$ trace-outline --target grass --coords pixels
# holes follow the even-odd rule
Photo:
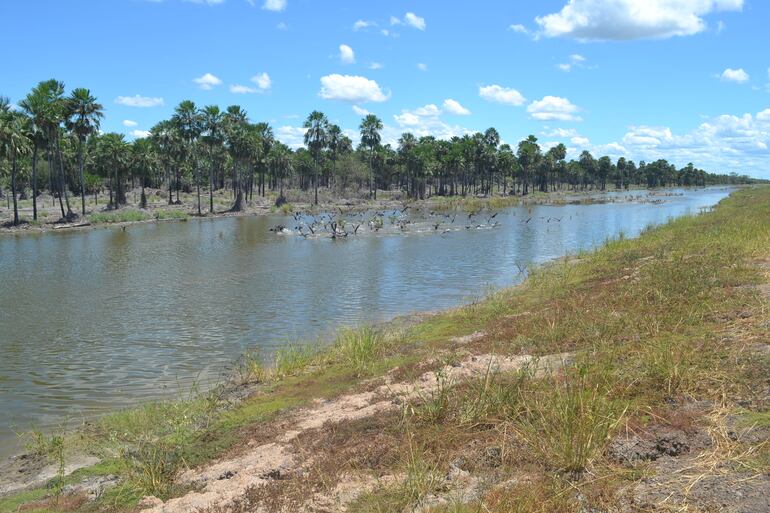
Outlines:
[[[268,429],[282,414],[319,398],[329,399],[363,386],[388,372],[405,380],[456,362],[462,354],[537,355],[572,352],[573,365],[540,373],[531,368],[514,373],[497,373],[492,367],[468,382],[454,382],[439,371],[437,387],[404,404],[404,413],[376,431],[388,433],[369,448],[355,450],[364,462],[382,452],[399,456],[378,461],[377,476],[393,476],[359,498],[349,511],[404,511],[415,507],[430,495],[446,493],[445,473],[449,462],[464,458],[472,472],[488,480],[475,501],[440,506],[430,511],[529,511],[570,512],[609,508],[622,498],[614,494],[642,476],[638,470],[621,468],[606,459],[607,442],[619,432],[642,431],[653,425],[680,423],[672,406],[707,400],[742,418],[748,425],[770,425],[766,410],[752,408],[751,393],[761,394],[770,359],[746,349],[752,343],[767,343],[767,300],[750,287],[769,280],[756,264],[770,261],[770,187],[739,190],[710,213],[681,218],[647,231],[639,238],[611,240],[602,248],[532,270],[523,286],[497,291],[469,306],[444,312],[405,330],[341,330],[331,346],[293,344],[278,352],[272,365],[265,365],[260,354],[246,355],[238,365],[240,381],[258,385],[251,397],[234,407],[224,408],[216,396],[195,394],[105,417],[85,436],[90,447],[105,455],[104,466],[123,478],[123,484],[95,506],[107,511],[129,510],[143,493],[153,491],[165,498],[180,493],[171,479],[178,469],[206,461]],[[740,458],[752,472],[770,468],[767,443],[723,453],[722,458]],[[362,471],[351,464],[342,441],[325,463],[344,472]],[[0,500],[0,512],[41,497],[34,493]],[[491,469],[483,454],[492,447],[501,455]],[[476,332],[483,333],[459,348],[454,340]],[[706,426],[706,419],[694,418],[687,423]]]
[[[107,224],[144,221],[151,218],[149,213],[136,210],[122,210],[115,212],[97,212],[89,215],[89,219],[92,223],[99,224]]]

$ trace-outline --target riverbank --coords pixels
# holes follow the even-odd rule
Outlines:
[[[697,511],[730,504],[732,511],[766,511],[770,487],[770,401],[767,390],[770,275],[770,187],[739,190],[710,213],[679,219],[644,233],[639,239],[612,241],[597,251],[562,260],[534,272],[522,286],[505,290],[475,304],[434,315],[417,324],[342,332],[331,347],[321,352],[296,345],[278,353],[275,365],[264,367],[257,355],[239,361],[236,384],[211,394],[189,396],[107,416],[64,438],[39,437],[30,449],[53,466],[86,451],[100,458],[101,463],[0,501],[0,511],[70,511],[398,511],[620,511],[682,509]]]
[[[273,193],[246,202],[244,210],[237,212],[229,211],[232,201],[231,194],[225,191],[217,191],[214,196],[214,213],[208,212],[209,200],[207,192],[201,196],[202,217],[197,215],[197,196],[191,193],[180,193],[178,203],[174,195],[174,204],[169,205],[165,190],[146,189],[148,204],[146,208],[138,208],[141,189],[128,191],[129,204],[117,210],[106,209],[107,201],[103,198],[96,200],[92,197],[87,197],[86,208],[87,214],[66,222],[62,221],[58,200],[48,195],[38,197],[38,220],[33,220],[32,199],[19,200],[21,222],[17,227],[12,225],[13,209],[5,205],[0,210],[0,235],[95,229],[106,226],[126,226],[143,223],[182,221],[197,217],[209,219],[242,216],[255,216],[279,213],[307,212],[320,213],[326,212],[355,213],[366,211],[386,211],[401,210],[407,207],[428,211],[449,212],[453,211],[472,212],[498,209],[520,205],[562,205],[572,203],[596,203],[638,201],[640,195],[650,194],[663,200],[672,194],[672,189],[662,189],[651,191],[644,189],[593,191],[555,191],[546,193],[536,192],[526,196],[458,196],[444,197],[436,196],[422,200],[409,200],[400,193],[380,190],[377,201],[356,197],[336,197],[325,190],[321,191],[319,205],[313,205],[310,193],[306,191],[286,191],[287,202],[280,207],[275,207],[277,195]],[[77,202],[72,204],[74,211],[80,205],[78,197]]]

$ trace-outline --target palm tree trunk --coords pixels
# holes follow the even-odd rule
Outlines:
[[[209,185],[210,189],[209,193],[210,207],[210,214],[214,214],[213,194],[214,188],[214,165],[213,162],[209,172]]]
[[[32,176],[33,198],[33,219],[37,221],[37,164],[38,148],[37,144],[34,144],[32,160]]]
[[[318,206],[318,158],[315,159],[314,174],[314,181],[315,195],[314,204]]]
[[[83,140],[79,138],[78,156],[79,162],[79,174],[81,190],[82,215],[85,216],[86,212],[85,199],[85,187],[83,165]]]
[[[66,182],[64,169],[63,158],[60,145],[60,142],[57,137],[56,144],[56,149],[59,162],[60,178],[61,186],[61,190],[65,200],[67,213],[65,217],[68,219],[72,216],[72,212],[68,197],[67,191],[66,190],[67,186]]]
[[[16,226],[19,224],[19,219],[17,202],[16,191],[16,181],[17,159],[15,151],[12,158],[11,186],[11,194],[13,198],[13,204],[14,216],[13,225]]]

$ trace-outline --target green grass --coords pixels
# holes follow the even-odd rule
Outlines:
[[[188,219],[190,215],[186,212],[181,210],[158,210],[154,213],[155,219],[160,220],[171,220],[169,219],[177,220]]]
[[[95,224],[107,224],[131,222],[145,221],[151,218],[150,214],[146,212],[135,210],[121,210],[123,211],[111,212],[98,212],[90,214],[88,217],[91,222]]]

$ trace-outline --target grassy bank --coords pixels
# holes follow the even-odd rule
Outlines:
[[[185,469],[205,469],[209,460],[233,461],[295,429],[297,436],[281,443],[296,465],[243,490],[226,511],[251,511],[257,503],[267,511],[300,511],[318,497],[335,497],[353,512],[429,511],[436,512],[529,511],[706,511],[724,497],[707,495],[721,486],[731,493],[753,485],[741,497],[768,496],[770,459],[767,377],[769,373],[770,187],[739,190],[710,213],[675,220],[632,240],[614,240],[598,250],[559,261],[534,272],[523,285],[498,292],[477,303],[436,315],[417,324],[341,332],[333,345],[321,351],[301,346],[286,348],[266,367],[257,355],[243,357],[236,369],[237,379],[226,387],[107,416],[64,438],[63,447],[44,440],[31,448],[53,461],[86,450],[101,457],[101,463],[0,501],[0,511],[65,511],[132,511],[144,495],[167,500],[214,485],[178,478]],[[315,424],[305,422],[320,408],[352,396],[395,406]],[[121,480],[92,501],[65,494],[66,486],[99,475],[117,475]],[[509,362],[528,354],[527,365],[502,371],[493,363],[460,379],[452,370],[490,356]],[[568,363],[545,368],[534,363],[560,353]]]

